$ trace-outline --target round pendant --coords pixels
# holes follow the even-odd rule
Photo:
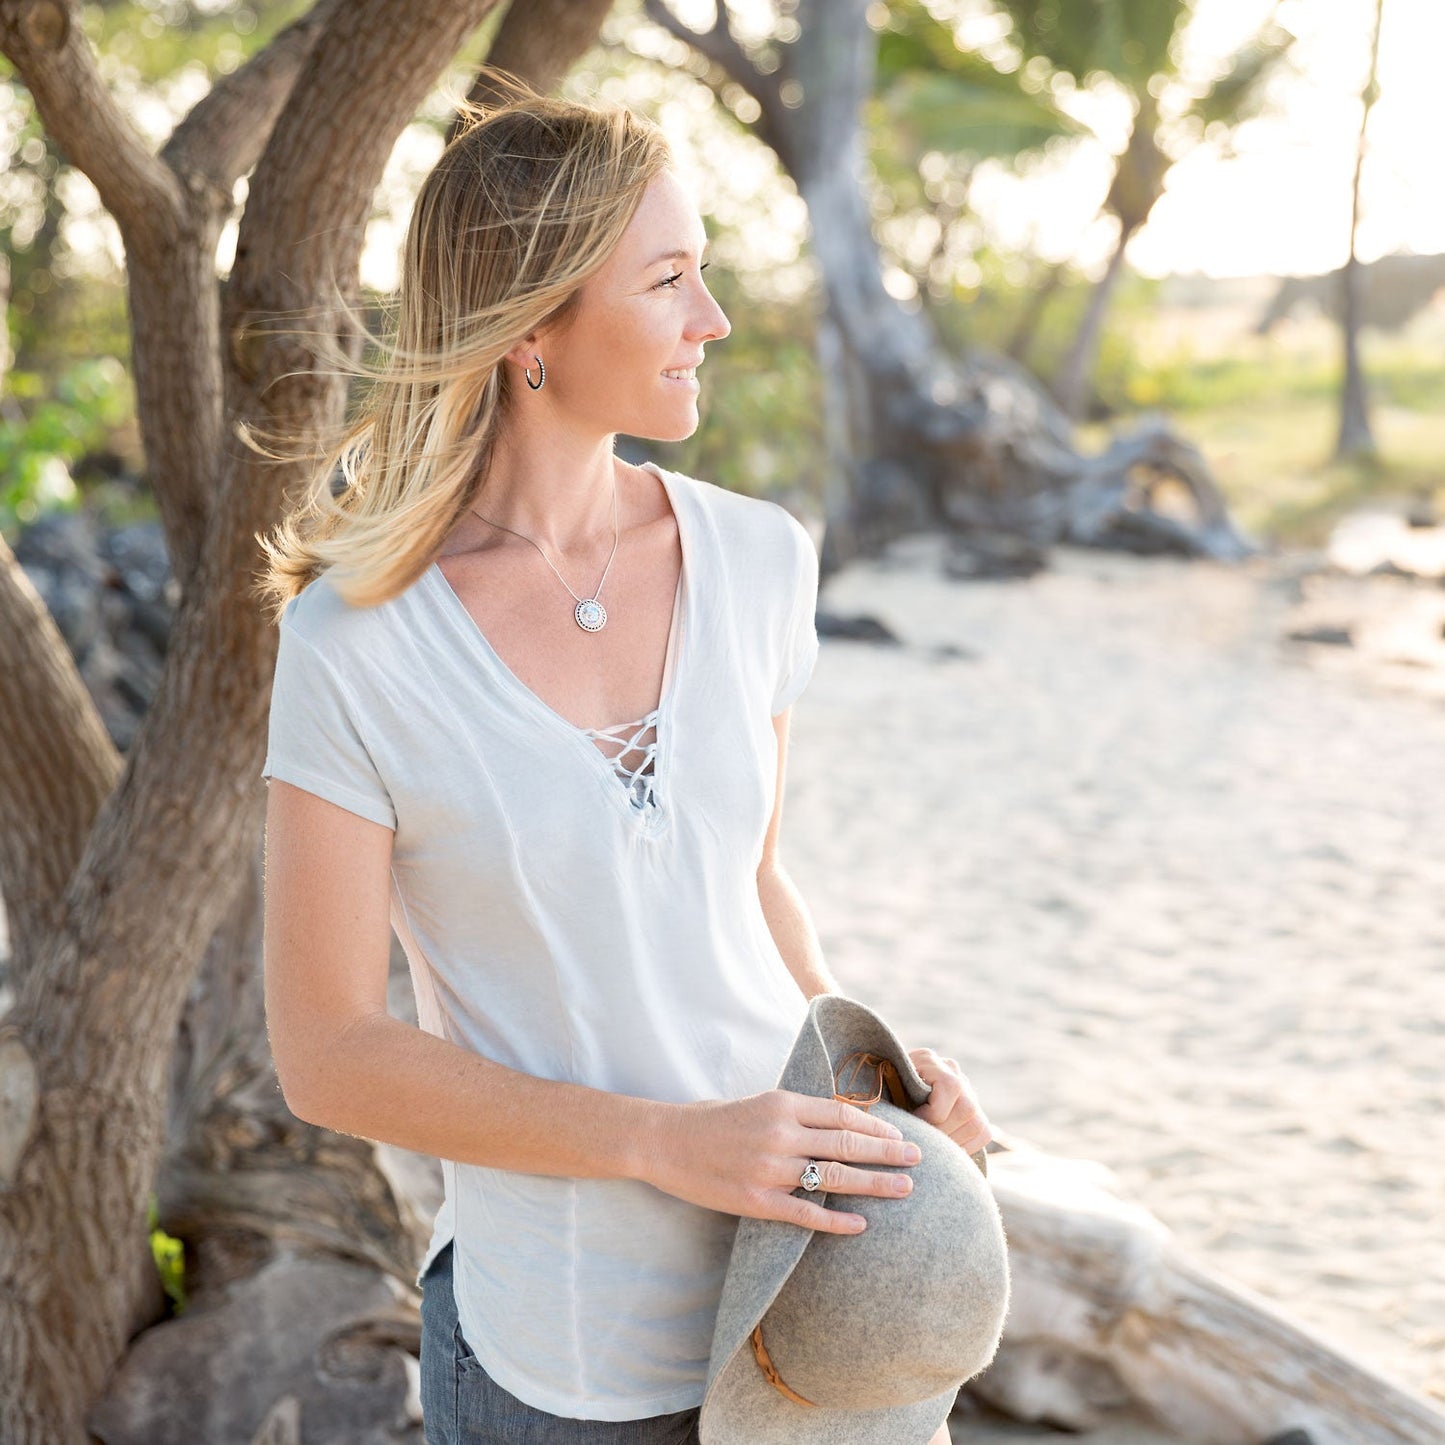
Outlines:
[[[601,603],[594,598],[581,600],[574,611],[578,625],[589,631],[598,631],[605,625],[607,614]]]

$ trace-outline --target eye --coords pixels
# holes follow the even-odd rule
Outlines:
[[[657,283],[659,288],[664,287],[671,289],[676,289],[675,284],[682,276],[684,273],[679,272],[672,275]],[[699,267],[699,271],[705,270],[710,263],[704,263]]]

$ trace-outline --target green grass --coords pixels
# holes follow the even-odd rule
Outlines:
[[[1371,421],[1379,453],[1378,459],[1340,462],[1331,459],[1338,420],[1335,400],[1283,395],[1266,404],[1256,399],[1182,411],[1167,410],[1176,429],[1200,447],[1239,524],[1256,537],[1283,545],[1320,546],[1327,540],[1332,525],[1349,510],[1371,503],[1389,504],[1428,495],[1445,511],[1445,411],[1421,412],[1375,405]],[[1111,430],[1129,427],[1128,417],[1081,429],[1080,443],[1091,452],[1103,445]]]
[[[1248,308],[1194,311],[1163,307],[1119,319],[1102,352],[1100,390],[1118,412],[1110,425],[1083,428],[1081,439],[1090,450],[1102,444],[1110,429],[1128,428],[1132,414],[1162,411],[1179,432],[1200,446],[1239,523],[1253,535],[1283,545],[1322,546],[1339,517],[1364,504],[1396,505],[1427,497],[1445,512],[1445,318],[1423,312],[1409,328],[1392,336],[1366,330],[1361,345],[1376,456],[1349,461],[1334,461],[1342,383],[1338,328],[1320,317],[1291,322],[1272,337],[1255,337],[1245,324]]]

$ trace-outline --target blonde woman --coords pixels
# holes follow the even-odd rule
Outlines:
[[[706,234],[657,127],[625,109],[575,106],[519,88],[503,105],[471,115],[422,186],[406,238],[396,328],[358,418],[318,470],[310,496],[265,543],[280,640],[269,722],[265,964],[268,1028],[284,1097],[303,1120],[439,1157],[446,1191],[416,1282],[423,1290],[422,1401],[428,1442],[694,1442],[719,1293],[740,1214],[846,1233],[855,1216],[810,1200],[798,1181],[813,1162],[832,1193],[889,1194],[910,1162],[894,1130],[856,1106],[773,1089],[811,994],[831,988],[806,911],[781,866],[778,846],[789,711],[815,665],[817,557],[806,531],[780,506],[613,453],[616,433],[674,442],[693,433],[707,348],[731,329],[704,282]],[[972,1148],[987,1137],[956,1072],[923,1050],[941,1080],[939,1120]],[[387,1016],[390,930],[408,956],[420,1029]]]

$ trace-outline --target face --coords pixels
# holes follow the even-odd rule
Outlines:
[[[536,380],[535,351],[546,365],[545,383],[534,400],[546,400],[571,427],[603,435],[617,432],[658,440],[681,440],[691,435],[698,425],[698,396],[705,371],[700,367],[694,380],[673,380],[663,373],[691,368],[703,360],[705,342],[728,336],[731,324],[705,286],[701,267],[707,263],[705,232],[694,202],[675,174],[668,170],[654,179],[607,264],[584,286],[577,312],[564,332],[541,331],[508,354],[517,367],[516,390],[523,403],[534,404],[519,368],[529,365]]]

